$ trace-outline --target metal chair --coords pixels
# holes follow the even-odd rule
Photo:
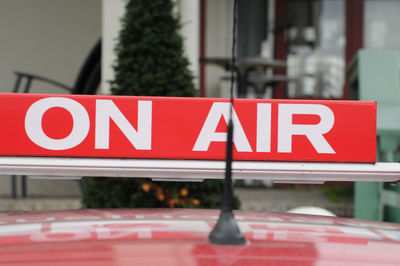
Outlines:
[[[34,74],[19,71],[15,71],[16,79],[13,91],[13,93],[29,93],[33,82],[35,81],[39,81],[50,84],[63,90],[67,93],[76,94],[96,94],[100,82],[101,74],[101,40],[99,40],[89,53],[82,66],[74,85],[72,87],[49,78]],[[17,198],[17,175],[11,175],[11,194],[12,198]],[[26,199],[27,193],[27,176],[21,176],[21,196]]]

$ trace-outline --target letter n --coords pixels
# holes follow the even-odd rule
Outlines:
[[[138,101],[138,116],[137,131],[121,112],[112,100],[96,100],[96,112],[95,145],[95,149],[109,149],[110,127],[110,120],[112,119],[117,126],[134,147],[138,150],[151,150],[152,117],[152,101]]]

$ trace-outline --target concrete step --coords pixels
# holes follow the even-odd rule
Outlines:
[[[239,198],[241,202],[241,209],[245,210],[258,211],[285,212],[296,207],[311,206],[323,208],[329,210],[337,216],[344,217],[353,217],[354,208],[352,198],[346,198],[342,199],[338,202],[331,202],[321,190],[299,190],[287,189],[265,188],[235,188],[235,193]]]
[[[77,209],[81,209],[81,199],[79,198],[69,199],[71,198],[56,198],[58,199],[50,198],[41,198],[35,199],[37,198],[16,199],[2,198],[0,201],[0,212],[26,211],[39,211],[56,210]]]
[[[300,190],[286,189],[264,188],[235,188],[235,193],[239,198],[241,202],[241,209],[244,210],[258,211],[285,212],[295,207],[308,206],[320,207],[328,210],[341,217],[353,217],[353,206],[352,199],[344,199],[339,202],[333,202],[328,199],[321,190]],[[74,198],[32,198],[20,199],[0,198],[0,212],[23,211],[36,211],[55,210],[78,209],[82,208],[81,200],[78,196]]]

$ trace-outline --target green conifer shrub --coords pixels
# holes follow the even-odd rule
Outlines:
[[[113,95],[154,96],[195,96],[196,92],[193,82],[193,77],[188,68],[189,62],[183,55],[183,40],[178,31],[180,27],[178,18],[173,16],[173,4],[171,0],[130,0],[126,6],[126,13],[122,21],[122,26],[119,37],[119,42],[116,48],[117,60],[114,66],[115,74],[115,80],[111,82]],[[152,182],[148,179],[94,178],[85,178],[83,185],[83,205],[88,208],[159,207],[192,207],[215,208],[219,207],[221,201],[222,181],[208,180],[201,183]],[[235,207],[239,207],[239,202],[236,198]]]

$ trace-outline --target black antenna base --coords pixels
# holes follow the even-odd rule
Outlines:
[[[217,223],[214,228],[211,232],[209,236],[209,240],[212,244],[221,245],[245,245],[246,241],[238,226],[233,214],[232,210],[221,210],[220,216]]]

